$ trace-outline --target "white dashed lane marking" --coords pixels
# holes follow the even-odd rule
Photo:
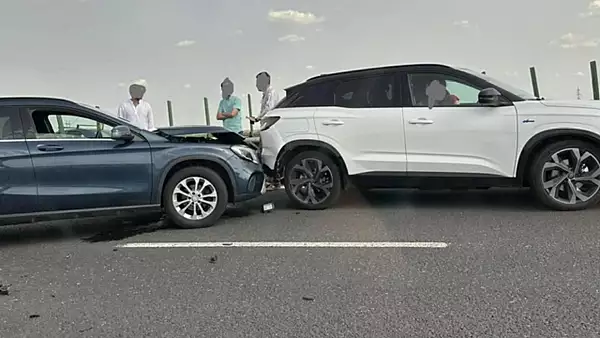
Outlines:
[[[227,247],[273,248],[446,248],[450,244],[443,242],[147,242],[143,243],[130,243],[117,245],[118,248],[204,248]]]

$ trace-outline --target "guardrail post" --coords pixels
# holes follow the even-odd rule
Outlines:
[[[169,100],[167,100],[167,108],[168,116],[169,126],[173,126],[173,119],[172,102]]]
[[[590,68],[592,84],[593,100],[600,100],[600,93],[598,79],[598,74],[596,61],[595,60],[590,62]]]
[[[62,117],[62,116],[57,114],[56,116],[60,134],[64,134],[64,123]]]
[[[248,107],[248,111],[249,117],[251,117],[253,116],[252,109],[251,94],[247,94]],[[253,132],[253,125],[254,124],[250,123],[250,136],[252,136]]]
[[[537,78],[535,67],[530,67],[530,74],[533,90],[535,97],[540,98],[540,96]]]
[[[206,125],[210,126],[210,116],[208,100],[205,96],[204,98],[204,103],[205,121]]]

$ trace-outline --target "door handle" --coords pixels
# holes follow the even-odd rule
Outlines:
[[[408,123],[411,124],[419,124],[424,125],[433,124],[434,122],[435,121],[424,118],[419,118],[417,119],[409,120]]]
[[[330,119],[332,120],[323,121],[322,124],[325,125],[333,125],[331,126],[343,125],[344,123],[344,122],[337,119]]]
[[[59,145],[45,144],[40,144],[36,146],[39,151],[49,151],[47,152],[56,151],[60,151],[64,149],[64,147]]]

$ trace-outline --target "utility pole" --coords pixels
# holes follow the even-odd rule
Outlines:
[[[581,93],[579,85],[577,88],[577,100],[581,100]]]

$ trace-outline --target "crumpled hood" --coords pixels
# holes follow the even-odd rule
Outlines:
[[[199,134],[233,134],[243,138],[243,136],[235,133],[222,127],[216,126],[177,126],[173,127],[165,127],[157,128],[156,130],[162,133],[173,136],[185,136]]]
[[[596,109],[600,110],[600,101],[584,100],[543,100],[539,102],[546,106],[551,107],[558,107],[575,108],[592,109]]]
[[[219,126],[178,126],[176,127],[167,127],[157,128],[154,132],[175,142],[187,142],[189,141],[197,143],[207,142],[208,143],[216,143],[232,145],[249,145],[244,136]]]

